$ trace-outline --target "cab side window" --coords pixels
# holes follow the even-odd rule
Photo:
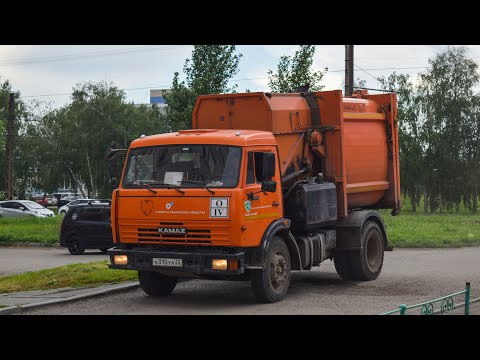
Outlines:
[[[248,152],[248,156],[246,184],[262,183],[262,178],[264,162],[264,158],[265,154],[272,154],[267,152]],[[273,178],[265,179],[266,180],[270,180]]]
[[[247,175],[246,184],[254,184],[255,182],[254,159],[253,161],[254,155],[254,153],[253,152],[249,152],[248,155],[247,171]]]

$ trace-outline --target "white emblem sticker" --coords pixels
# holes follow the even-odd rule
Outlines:
[[[228,218],[228,198],[222,198],[216,197],[218,198],[210,198],[210,217],[213,218]]]

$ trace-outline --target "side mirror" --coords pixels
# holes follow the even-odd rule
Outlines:
[[[28,210],[26,208],[22,206],[23,207],[20,207],[21,210],[26,211]]]
[[[261,190],[265,192],[275,192],[277,183],[275,181],[271,180],[264,180],[263,182],[262,180]]]

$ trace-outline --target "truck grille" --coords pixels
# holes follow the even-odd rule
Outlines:
[[[158,232],[158,227],[156,228],[138,228],[138,239],[140,242],[149,241],[149,242],[153,241],[175,243],[196,243],[211,244],[210,237],[210,230],[196,229],[188,230],[188,233],[184,234],[163,234]]]
[[[133,243],[137,242],[144,243],[148,243],[206,245],[228,245],[229,241],[229,232],[230,224],[226,222],[206,221],[167,222],[162,222],[143,220],[120,220],[120,237],[122,242]],[[185,234],[175,233],[160,233],[158,228],[183,228],[187,231]]]

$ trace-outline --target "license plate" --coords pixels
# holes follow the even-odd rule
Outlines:
[[[182,267],[182,259],[178,259],[160,258],[153,258],[153,266],[157,266],[174,267]]]

